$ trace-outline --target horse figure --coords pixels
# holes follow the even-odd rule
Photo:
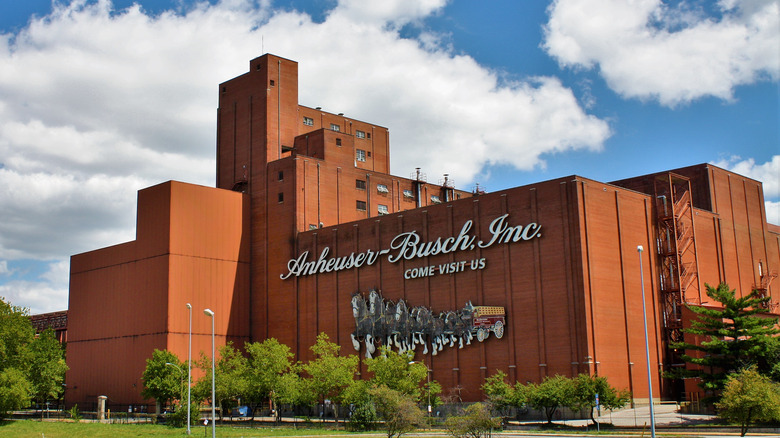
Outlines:
[[[440,312],[436,317],[430,309],[423,306],[416,306],[410,310],[403,299],[399,299],[397,303],[384,300],[378,291],[370,290],[367,301],[360,292],[352,295],[352,308],[356,323],[356,329],[351,335],[354,348],[359,352],[361,341],[366,345],[366,357],[370,359],[375,352],[377,342],[383,343],[387,348],[396,347],[400,354],[410,350],[414,351],[419,344],[423,344],[423,354],[428,354],[428,345],[430,341],[432,354],[436,355],[446,347],[470,345],[473,338],[474,316],[475,308],[469,300],[461,310]]]

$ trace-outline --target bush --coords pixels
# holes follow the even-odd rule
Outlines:
[[[178,428],[186,427],[187,423],[187,411],[186,406],[178,405],[175,411],[166,417],[167,425],[171,427]],[[198,403],[192,403],[190,410],[190,426],[197,425],[200,418],[200,411]]]
[[[491,437],[493,429],[501,429],[501,419],[491,417],[491,413],[489,407],[483,403],[475,403],[466,408],[463,415],[454,415],[449,417],[445,422],[445,427],[450,435],[456,438],[469,437],[474,438]]]
[[[356,405],[351,415],[347,426],[350,431],[364,431],[373,430],[377,419],[377,415],[375,405],[370,401],[366,400]]]
[[[77,404],[74,404],[74,405],[69,411],[71,417],[75,422],[79,422],[82,418]]]

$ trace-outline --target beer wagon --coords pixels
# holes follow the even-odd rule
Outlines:
[[[505,308],[498,306],[474,306],[471,333],[477,336],[477,340],[481,342],[488,338],[491,331],[495,334],[496,338],[502,338],[504,333],[505,323]]]

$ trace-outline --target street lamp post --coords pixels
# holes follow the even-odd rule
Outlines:
[[[187,383],[188,387],[187,406],[187,435],[191,435],[191,366],[192,332],[192,306],[190,303],[186,303],[189,315],[188,345],[188,379]]]
[[[644,329],[646,352],[646,357],[648,381],[649,403],[649,407],[651,426],[651,434],[652,438],[656,438],[655,429],[655,424],[653,400],[651,366],[649,348],[649,341],[647,323],[647,316],[645,298],[645,291],[643,277],[643,271],[642,256],[643,248],[640,244],[637,248],[639,255],[640,279],[641,283],[642,299],[643,309]]]
[[[211,318],[211,324],[212,328],[211,332],[212,355],[212,389],[211,393],[212,405],[211,413],[212,429],[212,438],[216,438],[215,423],[215,357],[215,351],[214,328],[214,312],[209,309],[204,309],[204,313]]]

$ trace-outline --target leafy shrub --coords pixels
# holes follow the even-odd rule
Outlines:
[[[74,404],[74,405],[69,411],[71,417],[75,422],[79,422],[82,418],[80,411],[77,404]]]
[[[490,437],[493,430],[501,428],[501,419],[492,417],[489,407],[484,403],[476,403],[467,407],[462,415],[451,415],[445,422],[445,427],[450,435],[456,438],[470,437],[473,438]]]
[[[187,411],[186,406],[178,405],[175,411],[167,416],[167,425],[171,427],[178,428],[186,427],[187,421]],[[200,411],[198,403],[192,403],[190,410],[190,425],[197,425],[200,419]]]

